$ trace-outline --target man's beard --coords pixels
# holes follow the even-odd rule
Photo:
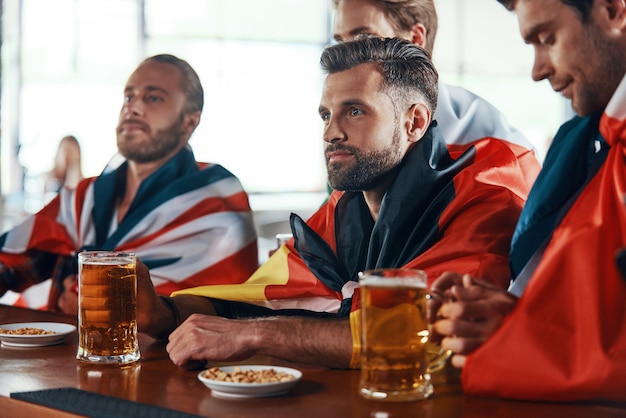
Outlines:
[[[615,42],[607,41],[602,34],[600,29],[594,26],[585,25],[585,35],[590,41],[591,53],[587,55],[589,59],[588,68],[595,68],[595,71],[591,70],[596,76],[592,79],[588,79],[576,86],[576,95],[572,101],[572,107],[579,116],[586,116],[604,110],[624,76],[624,69],[626,65],[626,60],[620,45]]]
[[[400,138],[399,131],[395,130],[392,145],[388,149],[363,152],[357,148],[350,146],[345,146],[340,144],[327,146],[326,152],[340,149],[348,151],[353,155],[354,159],[349,163],[334,164],[327,161],[328,182],[333,189],[338,190],[356,192],[370,190],[377,186],[387,179],[402,160],[403,156],[399,148]]]
[[[144,128],[144,132],[150,137],[149,141],[143,143],[139,146],[135,145],[132,140],[128,142],[118,140],[118,151],[128,160],[140,163],[146,163],[160,160],[177,148],[181,141],[181,130],[184,118],[182,113],[178,120],[172,124],[169,128],[158,130],[153,134],[151,128],[146,124],[136,121],[133,123],[141,123]]]

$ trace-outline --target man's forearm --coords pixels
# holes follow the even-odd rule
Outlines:
[[[290,316],[271,316],[253,317],[246,319],[227,319],[217,315],[214,300],[205,297],[189,295],[181,295],[171,298],[162,296],[157,298],[152,308],[142,310],[150,316],[146,319],[147,326],[140,330],[156,338],[169,338],[168,350],[173,360],[182,364],[190,360],[189,347],[193,347],[196,354],[200,351],[206,360],[229,361],[253,355],[269,356],[295,363],[301,363],[334,368],[349,368],[353,349],[349,318],[338,319],[330,316],[313,318],[294,315],[292,311]],[[255,313],[267,314],[262,309]],[[178,327],[177,331],[170,335]]]
[[[352,354],[352,339],[349,319],[327,319],[292,317],[273,317],[260,319],[244,320],[244,327],[252,333],[257,354],[270,356],[287,360],[296,363],[305,363],[337,368],[349,368]]]

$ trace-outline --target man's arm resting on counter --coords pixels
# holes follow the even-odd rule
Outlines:
[[[262,319],[244,320],[244,330],[252,336],[252,345],[258,355],[265,355],[283,359],[295,363],[305,363],[334,368],[349,368],[352,355],[352,339],[349,319],[328,319],[297,317],[273,317]]]
[[[149,312],[149,327],[145,326],[141,330],[156,338],[170,338],[167,348],[173,363],[186,368],[187,363],[197,361],[239,361],[255,355],[271,356],[295,363],[306,363],[326,367],[349,368],[353,350],[349,318],[338,318],[333,314],[301,310],[273,310],[245,303],[227,301],[189,295],[180,295],[172,298],[157,297],[155,306],[150,310],[142,309],[143,313]]]
[[[282,359],[292,363],[307,364],[326,367],[341,368],[349,368],[352,351],[352,344],[349,321],[345,319],[331,318],[316,318],[292,316],[267,316],[259,318],[231,319],[218,316],[196,314],[191,316],[170,334],[167,350],[173,363],[184,368],[189,368],[201,361],[229,362],[242,360],[259,355]]]
[[[223,318],[235,319],[234,324],[236,330],[246,330],[241,334],[242,338],[251,338],[246,343],[253,347],[253,355],[267,355],[295,362],[314,364],[320,366],[339,368],[349,368],[353,351],[351,327],[349,318],[339,318],[335,313],[321,312],[299,309],[285,309],[275,310],[247,303],[221,300],[217,299],[210,299],[217,315]]]

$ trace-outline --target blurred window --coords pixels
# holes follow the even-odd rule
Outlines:
[[[205,106],[201,123],[190,141],[199,160],[220,163],[237,175],[250,193],[325,192],[325,173],[321,137],[322,127],[317,112],[323,77],[319,68],[319,54],[331,38],[332,8],[327,0],[12,0],[3,3],[1,168],[2,194],[38,191],[41,174],[50,170],[59,138],[72,134],[79,139],[83,152],[83,167],[85,176],[98,175],[116,151],[115,132],[125,81],[143,57],[159,53],[172,53],[188,61],[198,71],[205,89]],[[466,0],[435,0],[440,23],[433,57],[443,81],[468,88],[502,109],[512,124],[522,130],[536,144],[541,158],[550,138],[568,114],[568,104],[552,92],[547,82],[537,84],[531,80],[532,48],[524,44],[519,36],[516,17],[493,0]],[[34,202],[26,211],[36,210],[43,202]]]
[[[324,1],[298,0],[181,0],[23,0],[5,3],[5,20],[22,17],[5,29],[5,42],[21,42],[15,55],[3,50],[3,70],[19,72],[19,88],[3,91],[3,98],[13,94],[14,99],[3,100],[3,143],[2,192],[18,192],[22,185],[27,193],[38,189],[41,175],[51,169],[58,138],[71,134],[78,138],[84,151],[84,175],[98,175],[116,151],[115,130],[124,84],[141,59],[157,53],[172,53],[188,61],[199,74],[205,90],[205,106],[201,123],[191,140],[197,159],[220,163],[236,174],[250,192],[324,191],[325,182],[320,123],[317,113],[322,77],[319,67],[319,54],[329,38],[329,5]],[[11,118],[18,120],[13,126],[7,120]]]

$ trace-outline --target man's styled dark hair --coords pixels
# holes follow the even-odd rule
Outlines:
[[[403,107],[407,104],[414,102],[416,98],[422,98],[430,109],[431,114],[435,114],[438,92],[438,74],[426,50],[408,41],[397,38],[381,38],[368,35],[357,37],[355,40],[344,42],[327,47],[323,52],[320,61],[323,72],[331,74],[347,70],[362,64],[373,64],[377,65],[384,77],[382,89],[391,96],[397,106]]]
[[[198,75],[188,62],[170,54],[161,54],[146,58],[143,62],[149,62],[153,61],[170,64],[174,66],[180,70],[182,74],[183,84],[182,88],[186,95],[187,101],[185,108],[185,113],[192,113],[198,111],[202,112],[204,101],[204,92]]]

